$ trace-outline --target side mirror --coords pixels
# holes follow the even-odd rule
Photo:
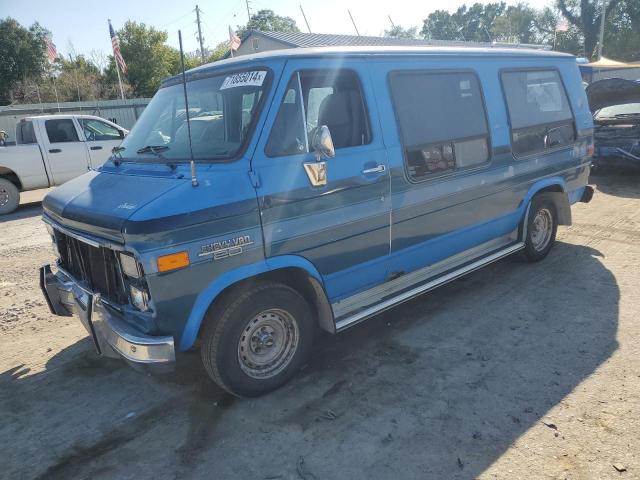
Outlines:
[[[311,141],[312,147],[316,154],[317,161],[319,161],[323,158],[335,158],[335,150],[329,128],[325,125],[321,125],[314,130]]]
[[[122,138],[123,140],[126,136],[128,132],[127,130],[119,130],[121,140]]]

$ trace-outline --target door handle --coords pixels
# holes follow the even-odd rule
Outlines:
[[[363,174],[381,173],[386,171],[386,168],[384,164],[380,164],[375,167],[363,170],[362,173]]]
[[[48,149],[49,153],[59,153],[63,150],[55,148],[57,149]]]
[[[90,147],[90,150],[100,150],[104,147],[100,146],[94,146]]]

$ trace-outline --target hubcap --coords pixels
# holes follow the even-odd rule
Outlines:
[[[297,323],[292,315],[281,309],[269,309],[258,314],[247,324],[241,335],[238,345],[238,357],[241,368],[250,377],[260,379],[270,378],[280,373],[287,367],[296,351],[298,345],[299,335]]]
[[[7,189],[3,187],[0,187],[0,207],[8,204],[10,199],[10,195]]]
[[[545,249],[549,243],[553,232],[553,218],[551,212],[545,208],[541,208],[536,214],[532,222],[531,241],[533,248],[537,251],[541,251]]]

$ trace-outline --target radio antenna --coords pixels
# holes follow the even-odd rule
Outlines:
[[[181,31],[179,29],[178,32],[181,63],[183,86],[185,106],[186,118],[188,134],[190,157],[191,179],[193,188],[194,187],[198,186],[198,181],[196,176],[195,163],[193,153],[189,110],[187,90],[185,70],[183,47]]]

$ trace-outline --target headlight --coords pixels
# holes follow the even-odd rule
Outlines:
[[[133,278],[140,278],[141,275],[137,260],[133,256],[124,253],[120,253],[120,260],[123,272],[126,276]]]
[[[148,296],[146,291],[137,288],[133,286],[130,286],[130,291],[131,301],[133,305],[140,311],[144,311],[148,310]]]

